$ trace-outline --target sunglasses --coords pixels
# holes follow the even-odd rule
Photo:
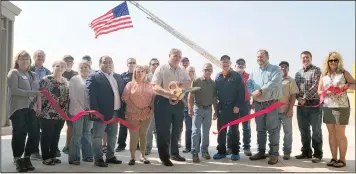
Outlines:
[[[237,65],[245,65],[245,63],[237,63]]]
[[[159,66],[159,63],[153,63],[150,65],[155,66]]]
[[[328,61],[329,63],[334,62],[336,63],[340,60],[337,59],[329,59]]]

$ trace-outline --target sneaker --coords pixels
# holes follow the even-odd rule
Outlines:
[[[62,150],[63,153],[68,154],[69,154],[69,147],[67,146],[65,146]]]
[[[31,160],[42,160],[42,156],[38,153],[35,153],[31,154],[31,158],[30,156]]]
[[[234,161],[236,161],[240,159],[240,155],[238,154],[232,154],[231,156],[231,160]]]
[[[191,151],[191,150],[186,148],[187,149],[185,149],[181,152],[186,153],[192,152]]]
[[[61,152],[57,149],[56,153],[56,157],[61,157]]]
[[[16,170],[19,172],[26,172],[27,170],[27,168],[24,162],[24,159],[20,158],[22,159],[18,159],[15,161],[16,165]]]
[[[194,154],[192,158],[194,163],[199,163],[200,161],[198,154]]]
[[[277,163],[278,163],[278,156],[272,155],[270,155],[268,162],[268,164],[273,165]]]
[[[27,169],[27,171],[34,171],[35,169],[35,168],[32,164],[29,157],[25,157],[27,158],[24,158],[24,164]]]
[[[312,158],[312,154],[311,153],[303,152],[300,154],[295,156],[296,159],[303,159]]]
[[[248,156],[252,156],[252,151],[251,153],[250,149],[245,149],[244,152],[245,155]]]
[[[211,157],[209,153],[208,152],[204,152],[203,154],[202,152],[202,157],[208,160],[212,158]]]
[[[222,154],[216,153],[213,157],[213,159],[217,160],[220,159],[226,158],[226,154]]]
[[[322,159],[322,157],[320,156],[313,156],[312,160],[310,160],[314,163],[320,163]]]

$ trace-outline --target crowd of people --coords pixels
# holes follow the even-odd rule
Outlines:
[[[290,160],[293,141],[292,132],[293,108],[297,100],[297,117],[302,146],[301,153],[294,158],[299,159],[309,159],[316,164],[323,159],[322,121],[326,124],[329,135],[329,145],[333,157],[326,166],[339,167],[346,167],[347,139],[345,135],[345,129],[350,117],[350,105],[346,91],[338,94],[328,91],[324,101],[320,101],[320,94],[330,86],[343,89],[355,90],[355,79],[344,68],[342,56],[337,52],[330,52],[325,58],[323,68],[312,65],[312,54],[308,51],[304,51],[299,55],[303,65],[293,79],[289,74],[289,63],[284,60],[277,65],[269,64],[270,57],[267,50],[258,50],[256,58],[258,66],[249,73],[245,72],[246,62],[243,58],[237,59],[233,68],[231,58],[224,54],[220,59],[222,71],[217,73],[216,78],[212,80],[213,66],[209,63],[202,65],[202,76],[196,76],[195,68],[191,66],[188,57],[183,57],[180,49],[170,49],[168,61],[161,65],[157,58],[152,58],[147,65],[138,65],[135,58],[126,59],[128,71],[121,74],[114,73],[113,59],[109,56],[102,56],[99,60],[99,70],[93,70],[91,57],[87,55],[83,57],[79,64],[78,72],[72,69],[74,58],[67,54],[62,60],[54,61],[50,70],[43,66],[46,58],[45,51],[39,50],[33,54],[33,66],[30,54],[25,51],[19,52],[14,59],[14,67],[8,72],[9,102],[9,118],[12,124],[12,148],[17,172],[34,171],[35,169],[30,160],[42,160],[43,165],[55,165],[61,163],[58,145],[62,128],[67,123],[66,144],[62,152],[68,155],[68,164],[78,165],[82,162],[91,162],[100,167],[106,167],[110,164],[122,164],[114,153],[125,150],[128,130],[130,135],[129,148],[131,158],[128,165],[136,165],[136,150],[140,152],[139,161],[145,164],[151,164],[147,156],[151,154],[154,134],[161,163],[166,166],[173,166],[171,160],[186,161],[179,153],[184,122],[185,126],[185,147],[182,153],[191,153],[193,163],[200,162],[199,154],[206,160],[211,159],[209,152],[211,120],[216,120],[218,129],[232,121],[250,114],[251,110],[257,112],[265,109],[277,102],[284,102],[288,104],[255,118],[257,134],[257,153],[251,154],[251,135],[250,120],[242,123],[243,131],[242,138],[244,154],[251,160],[269,159],[267,163],[272,165],[279,162],[280,133],[282,127],[284,132],[283,143],[283,160]],[[212,158],[218,160],[231,155],[231,160],[236,161],[240,159],[240,138],[239,125],[233,125],[219,132],[217,151]],[[41,92],[40,89],[46,89],[61,108],[71,117],[84,110],[95,110],[102,113],[106,122],[116,117],[121,118],[133,125],[138,126],[138,130],[130,129],[116,122],[105,124],[93,115],[87,114],[75,121],[65,120]],[[181,101],[170,89],[173,85],[183,89],[200,86],[200,90],[188,93]],[[266,147],[267,135],[269,140],[268,153]],[[320,102],[324,103],[317,107]]]

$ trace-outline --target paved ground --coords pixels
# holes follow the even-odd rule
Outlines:
[[[55,166],[44,166],[40,161],[34,161],[33,163],[36,168],[36,172],[272,172],[351,172],[355,173],[355,116],[354,107],[352,107],[352,113],[350,119],[350,123],[346,130],[348,139],[347,167],[340,169],[326,167],[325,162],[330,160],[331,155],[328,143],[328,133],[325,125],[323,125],[323,131],[324,143],[323,147],[324,151],[324,161],[319,164],[314,164],[307,160],[300,160],[292,159],[287,161],[280,158],[280,163],[272,166],[267,164],[267,160],[255,161],[251,161],[241,153],[241,158],[238,162],[233,162],[228,158],[221,160],[204,160],[198,164],[193,163],[190,154],[181,153],[181,155],[187,158],[187,162],[174,162],[174,167],[165,167],[160,164],[156,148],[153,149],[153,153],[149,157],[152,163],[152,164],[147,165],[139,163],[134,166],[130,166],[127,164],[129,160],[129,153],[127,150],[116,154],[118,158],[124,161],[124,163],[120,165],[111,165],[107,168],[99,168],[94,166],[93,163],[83,163],[79,166],[73,166],[68,164],[67,155],[63,154],[62,155],[61,159],[63,163]],[[1,148],[1,172],[14,172],[16,171],[12,162],[11,138],[10,134],[2,137]],[[294,117],[293,138],[293,155],[300,153],[299,149],[301,148],[300,137],[296,119]],[[256,151],[256,134],[254,121],[251,122],[252,136],[252,150],[254,154]],[[209,150],[212,156],[215,152],[217,135],[210,134],[210,139],[211,145]],[[59,145],[61,150],[65,143],[64,127]],[[351,106],[355,106],[354,98],[350,93]],[[212,130],[216,130],[216,122],[213,122],[213,126]]]

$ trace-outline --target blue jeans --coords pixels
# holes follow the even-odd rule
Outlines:
[[[284,154],[289,154],[291,153],[292,145],[292,117],[288,117],[283,113],[279,113],[279,118],[281,122],[283,129],[284,133],[283,144],[283,150]]]
[[[242,123],[243,135],[243,149],[246,150],[250,149],[251,145],[250,146],[251,140],[251,135],[250,120],[247,121]],[[249,101],[246,101],[245,104],[244,108],[241,108],[240,113],[241,111],[241,116],[245,116],[250,114],[251,106]],[[227,140],[227,148],[231,149],[231,136],[232,132],[231,131],[231,127],[228,127]]]
[[[297,117],[299,129],[301,137],[302,145],[302,152],[307,153],[311,153],[312,151],[310,145],[312,141],[312,146],[314,149],[314,155],[318,156],[322,156],[323,154],[322,146],[323,146],[322,126],[322,116],[321,107],[314,108],[302,107],[297,107]],[[310,127],[312,127],[312,134],[310,128]]]
[[[186,109],[184,112],[185,131],[185,143],[186,149],[191,150],[192,140],[192,118],[188,115],[188,111]]]
[[[202,140],[201,147],[201,152],[204,153],[208,152],[209,142],[209,134],[212,122],[212,108],[204,108],[200,107],[200,108],[195,105],[194,106],[194,115],[192,119],[192,130],[191,139],[192,143],[191,145],[192,147],[191,152],[194,156],[194,154],[198,154],[200,151],[200,140]],[[202,126],[202,130],[201,129]],[[202,131],[202,135],[201,134]]]
[[[258,152],[265,153],[266,149],[267,133],[268,132],[269,145],[270,151],[270,155],[273,155],[278,156],[279,154],[279,148],[280,132],[281,122],[279,118],[279,116],[278,109],[275,109],[270,112],[259,116],[255,118],[257,132],[257,136]],[[257,112],[262,110],[270,106],[276,102],[276,100],[272,101],[268,101],[259,103],[260,102],[254,102],[255,104],[255,111]]]
[[[116,140],[117,138],[118,127],[118,123],[103,124],[101,121],[94,121],[93,124],[93,141],[92,146],[94,154],[94,159],[96,160],[103,159],[103,153],[101,149],[102,139],[104,135],[105,130],[106,128],[107,138],[107,148],[106,159],[110,159],[110,158],[114,157]]]
[[[154,117],[153,115],[152,120],[148,129],[147,136],[147,141],[146,150],[152,150],[153,144],[153,136],[154,134],[156,141],[157,139],[157,137],[155,123]]]
[[[80,161],[80,151],[82,148],[82,158],[84,159],[89,157],[93,157],[91,141],[91,133],[90,131],[92,127],[93,123],[90,119],[89,116],[82,116],[76,121],[72,122],[73,130],[73,132],[72,136],[69,150],[68,161]]]

